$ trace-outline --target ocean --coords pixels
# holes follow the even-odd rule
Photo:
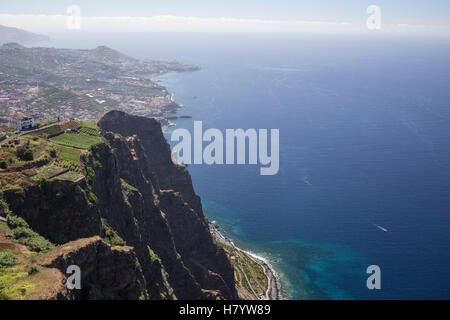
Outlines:
[[[378,36],[272,35],[202,35],[136,34],[125,38],[120,35],[69,39],[54,39],[53,46],[61,47],[92,48],[102,43],[130,55],[143,58],[173,59],[198,65],[201,69],[195,72],[166,74],[158,79],[174,96],[176,102],[185,105],[178,115],[189,115],[193,118],[174,120],[177,125],[166,132],[168,139],[174,127],[192,129],[194,120],[203,120],[203,128],[234,129],[280,129],[280,169],[276,176],[260,176],[259,165],[188,165],[196,192],[201,196],[205,214],[241,247],[267,259],[281,276],[285,299],[417,299],[450,298],[450,109],[450,40],[443,38],[385,37]],[[366,268],[377,264],[381,269],[381,290],[368,290]]]

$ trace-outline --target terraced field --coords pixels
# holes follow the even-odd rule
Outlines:
[[[94,136],[98,136],[99,132],[96,128],[87,127],[83,127],[79,130],[82,134],[83,133]]]
[[[59,160],[71,161],[75,163],[79,164],[80,160],[80,150],[75,149],[66,147],[61,147],[61,152],[58,157]]]
[[[100,138],[101,137],[84,134],[82,134],[71,132],[65,133],[49,139],[51,142],[62,145],[82,149],[87,149],[93,145],[94,145],[102,141]]]

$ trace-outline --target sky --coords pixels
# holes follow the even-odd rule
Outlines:
[[[116,31],[120,29],[127,31],[152,30],[177,30],[198,31],[205,29],[212,31],[235,31],[239,30],[262,31],[276,30],[280,31],[317,30],[352,30],[366,26],[368,5],[377,5],[381,11],[382,25],[388,29],[409,27],[417,31],[431,28],[433,32],[450,31],[450,0],[444,0],[292,0],[130,0],[124,1],[102,0],[50,0],[46,1],[26,0],[16,0],[12,1],[0,1],[0,24],[24,28],[29,30],[46,32],[64,28],[67,9],[72,4],[80,8],[84,31]]]

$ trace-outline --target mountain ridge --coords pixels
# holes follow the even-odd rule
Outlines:
[[[38,34],[17,28],[4,26],[5,25],[0,25],[0,46],[6,43],[10,43],[14,42],[23,45],[29,45],[44,41],[48,41],[51,39],[47,36]]]

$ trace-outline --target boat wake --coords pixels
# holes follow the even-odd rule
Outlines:
[[[385,228],[381,226],[374,224],[375,227],[376,225],[376,227],[384,232],[388,232],[388,229]]]

